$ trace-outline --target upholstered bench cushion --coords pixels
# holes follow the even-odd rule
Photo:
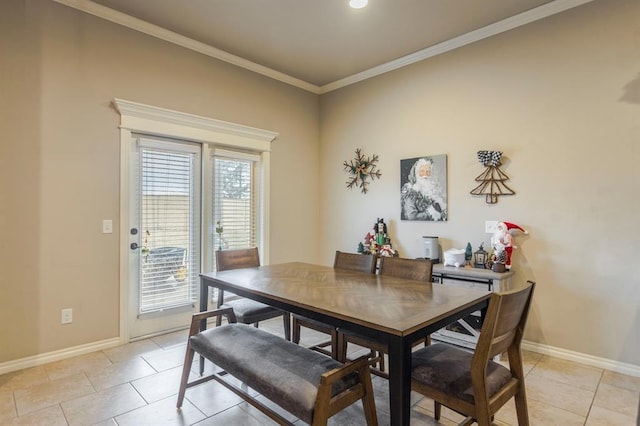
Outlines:
[[[448,394],[472,403],[474,402],[470,370],[473,354],[446,344],[435,344],[418,350],[412,354],[412,379]],[[487,371],[488,392],[490,397],[512,378],[511,371],[499,364],[489,360]]]
[[[326,372],[342,366],[338,361],[321,354],[285,340],[272,334],[245,324],[234,323],[210,329],[190,337],[190,343],[196,351],[238,379],[246,383],[269,399],[306,422],[311,422],[321,375]],[[354,385],[358,379],[356,372],[335,383],[331,395],[335,395]]]
[[[235,314],[238,322],[249,324],[255,323],[264,319],[264,315],[274,311],[274,307],[250,299],[242,298],[223,303],[220,308],[233,308]]]

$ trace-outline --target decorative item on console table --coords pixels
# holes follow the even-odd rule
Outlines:
[[[438,236],[423,236],[424,242],[424,257],[430,259],[433,265],[440,262],[440,247],[438,241]]]
[[[471,244],[468,241],[465,251],[465,264],[466,266],[471,265],[471,261],[473,257],[473,253]]]
[[[484,242],[482,242],[479,247],[479,249],[475,252],[474,253],[474,268],[477,268],[484,269],[486,264],[487,263],[489,258],[488,253],[484,248]]]
[[[466,263],[466,250],[452,248],[447,250],[443,253],[444,261],[444,266],[454,266],[458,268],[460,267],[464,267]]]
[[[397,251],[393,249],[390,238],[387,232],[387,226],[382,218],[378,218],[371,231],[366,234],[363,241],[358,244],[357,252],[361,254],[366,254],[393,257],[398,255]]]
[[[513,244],[513,237],[509,231],[516,230],[522,231],[525,235],[529,232],[518,225],[508,222],[502,221],[497,224],[496,230],[491,239],[492,253],[487,264],[487,268],[491,269],[495,272],[503,272],[511,268],[511,258],[513,249],[518,247]]]

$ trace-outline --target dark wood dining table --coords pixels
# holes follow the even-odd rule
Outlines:
[[[412,344],[439,329],[475,311],[486,308],[490,295],[488,291],[416,281],[380,275],[336,269],[326,266],[295,262],[201,274],[200,311],[208,310],[209,288],[216,287],[232,293],[268,304],[289,312],[302,315],[347,330],[355,332],[388,345],[390,416],[392,425],[409,425],[410,417],[411,373],[411,356]]]

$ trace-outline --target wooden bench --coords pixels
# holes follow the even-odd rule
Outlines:
[[[232,309],[226,308],[193,314],[177,403],[178,409],[182,406],[186,389],[213,379],[221,383],[281,425],[291,425],[286,419],[254,398],[245,390],[228,380],[227,374],[236,378],[285,410],[311,425],[326,425],[328,418],[357,401],[362,400],[367,425],[378,425],[369,368],[370,362],[365,356],[345,365],[331,358],[260,329],[236,322]],[[218,366],[223,371],[188,382],[194,356],[196,352]],[[200,324],[211,317],[220,317],[227,316],[228,324],[200,331]]]

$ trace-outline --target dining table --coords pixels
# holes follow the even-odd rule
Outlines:
[[[386,344],[388,349],[390,425],[409,425],[411,410],[411,357],[413,344],[439,329],[478,310],[486,310],[491,292],[482,290],[411,280],[389,276],[337,269],[327,266],[298,262],[292,262],[201,274],[200,301],[200,311],[208,310],[209,288],[214,287],[273,306],[288,312],[305,316],[348,331],[358,333],[369,339]]]

